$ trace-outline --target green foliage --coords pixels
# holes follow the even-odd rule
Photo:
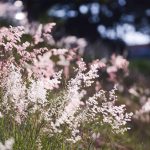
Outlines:
[[[142,60],[134,60],[130,61],[130,68],[133,69],[137,69],[138,71],[147,75],[150,74],[150,60],[144,60],[146,59]]]

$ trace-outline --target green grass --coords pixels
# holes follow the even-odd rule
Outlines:
[[[149,150],[147,146],[147,142],[145,139],[145,143],[144,145],[144,141],[140,142],[140,140],[139,133],[135,131],[133,132],[132,130],[122,135],[122,134],[117,135],[112,133],[110,127],[105,125],[105,126],[98,125],[98,126],[85,125],[84,131],[85,133],[83,136],[83,140],[74,144],[67,142],[66,143],[65,133],[60,134],[56,134],[56,135],[51,137],[47,134],[41,131],[43,124],[41,123],[37,123],[35,118],[33,117],[29,118],[24,122],[20,125],[14,122],[12,118],[7,116],[8,117],[1,118],[0,121],[0,141],[4,142],[6,140],[11,137],[14,137],[15,141],[14,148],[13,150],[39,150],[38,145],[38,141],[40,138],[41,144],[41,150],[123,150],[124,147],[128,150]],[[90,130],[92,130],[96,132],[100,132],[101,137],[100,140],[101,145],[100,148],[95,149],[96,142],[90,139],[89,136]]]
[[[130,69],[135,69],[144,74],[149,75],[150,73],[150,60],[142,59],[138,60],[131,60],[130,63]]]

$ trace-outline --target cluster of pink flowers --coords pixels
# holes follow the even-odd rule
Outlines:
[[[127,75],[128,75],[129,72],[128,71],[129,62],[125,59],[124,60],[123,56],[118,55],[117,57],[115,54],[111,56],[111,60],[110,61],[111,65],[108,67],[107,68],[107,72],[109,75],[109,80],[115,82],[115,83],[118,82],[117,78],[117,74],[118,70],[122,70],[126,76]]]
[[[61,128],[61,126],[67,124],[67,127],[70,129],[71,133],[71,138],[68,138],[67,140],[75,142],[81,139],[80,132],[81,127],[83,123],[88,123],[95,122],[99,125],[105,124],[106,123],[110,125],[115,133],[122,133],[130,128],[126,127],[125,128],[126,123],[131,120],[131,118],[133,114],[131,113],[125,113],[126,109],[125,110],[125,105],[116,106],[115,104],[117,99],[115,95],[115,92],[116,88],[115,88],[109,92],[109,98],[106,97],[107,93],[105,91],[101,90],[97,91],[94,95],[88,98],[87,88],[92,86],[91,85],[95,82],[94,81],[98,76],[98,70],[101,69],[100,64],[104,64],[98,61],[97,62],[97,63],[92,64],[89,71],[88,70],[85,63],[82,60],[78,62],[78,67],[76,76],[70,80],[66,90],[63,95],[60,99],[65,101],[66,102],[62,103],[64,106],[63,111],[58,111],[57,118],[56,116],[55,124],[53,121],[51,124],[53,133],[54,132],[59,133],[63,132]],[[97,122],[101,118],[101,122]]]
[[[135,110],[134,119],[137,119],[143,122],[145,122],[149,123],[150,121],[150,90],[147,88],[138,87],[134,85],[135,86],[132,86],[129,90],[129,94],[130,92],[131,96],[139,99],[139,107],[138,111],[137,109]]]
[[[36,44],[42,41],[46,36],[46,41],[50,35],[52,28],[55,24],[52,23],[44,26],[40,25],[38,32],[34,37],[32,43],[26,42],[22,43],[21,36],[25,33],[23,27],[16,27],[4,28],[0,30],[0,36],[1,56],[0,65],[1,71],[0,75],[1,79],[1,86],[3,93],[2,102],[0,106],[3,109],[1,114],[11,114],[14,119],[20,124],[27,118],[29,114],[34,114],[38,111],[40,115],[40,119],[44,119],[46,121],[44,130],[49,131],[53,137],[57,133],[64,132],[62,126],[66,125],[71,134],[65,139],[75,142],[81,139],[80,130],[82,128],[82,124],[92,122],[101,125],[107,123],[112,127],[113,131],[117,133],[126,131],[129,128],[125,127],[127,122],[131,120],[132,113],[126,113],[125,105],[115,106],[116,102],[115,89],[109,92],[109,97],[107,98],[106,94],[102,89],[97,89],[96,93],[90,93],[86,92],[95,84],[95,79],[99,77],[98,71],[106,65],[98,60],[94,61],[88,68],[86,63],[76,55],[75,50],[70,51],[66,49],[57,49],[39,48],[35,48]],[[61,84],[63,68],[66,73],[66,77],[68,77],[68,67],[73,59],[78,59],[76,69],[73,70],[76,74],[75,77],[70,78],[63,91],[59,85]],[[126,68],[128,64],[121,56],[114,62],[117,68]],[[49,100],[48,93],[57,88],[63,92],[53,99]],[[124,60],[121,65],[120,62],[121,60]],[[53,60],[57,57],[57,61]],[[100,118],[102,122],[98,122]]]

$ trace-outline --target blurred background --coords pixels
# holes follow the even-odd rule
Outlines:
[[[56,22],[57,24],[54,37],[58,40],[64,37],[70,36],[75,36],[79,38],[85,38],[88,43],[88,47],[86,48],[86,52],[87,56],[98,57],[106,57],[114,51],[118,53],[123,54],[130,59],[150,59],[150,1],[148,0],[83,0],[60,0],[8,0],[0,0],[0,26],[17,25],[22,25],[26,26],[31,23],[33,27],[34,25],[39,23]]]
[[[14,26],[21,25],[25,26],[28,32],[36,32],[40,23],[44,23],[55,22],[56,24],[53,34],[57,47],[71,48],[78,47],[79,49],[79,53],[88,61],[94,60],[98,58],[101,59],[105,59],[109,60],[111,58],[112,54],[121,55],[130,62],[128,76],[122,77],[117,79],[120,85],[119,90],[120,93],[119,98],[126,103],[130,110],[134,112],[142,107],[143,104],[150,100],[150,0],[0,0],[0,27],[13,25]],[[132,145],[142,145],[138,150],[149,150],[150,144],[150,106],[148,106],[148,115],[141,115],[140,118],[134,118],[132,125],[131,136],[133,136],[136,142]],[[122,150],[132,150],[130,148]]]

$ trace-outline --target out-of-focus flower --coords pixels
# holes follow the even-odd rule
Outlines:
[[[4,144],[3,145],[0,141],[0,150],[12,150],[13,148],[14,140],[15,139],[11,138],[7,140],[6,140]]]
[[[143,114],[149,113],[150,111],[150,98],[147,99],[147,100],[139,111],[136,111],[136,115],[139,116]]]
[[[64,47],[68,49],[70,49],[77,48],[79,52],[79,55],[82,56],[83,56],[84,50],[85,52],[85,48],[87,45],[87,41],[83,38],[78,38],[74,36],[69,36],[62,38],[58,43],[57,41],[57,45],[60,47]]]
[[[128,68],[129,62],[121,56],[120,55],[118,56],[112,55],[112,61],[111,59],[112,64],[118,68],[119,69],[123,69],[124,71],[128,71]]]
[[[3,116],[3,115],[0,111],[0,118],[4,117]]]
[[[139,94],[134,87],[133,87],[129,89],[129,93],[137,97],[139,97]]]

